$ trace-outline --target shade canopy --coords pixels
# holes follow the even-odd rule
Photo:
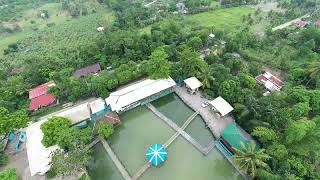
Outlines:
[[[158,144],[154,144],[153,146],[149,147],[147,152],[146,155],[148,160],[152,165],[157,166],[164,162],[165,161],[167,157],[167,153],[165,149],[162,145]]]
[[[189,78],[184,80],[185,83],[190,89],[195,90],[202,86],[202,83],[195,77],[191,77]]]
[[[209,102],[213,107],[215,109],[222,115],[220,116],[224,116],[231,112],[233,109],[233,107],[225,100],[221,97],[219,96],[218,98],[214,99],[215,100]]]

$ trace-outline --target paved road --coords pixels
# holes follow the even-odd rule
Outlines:
[[[291,25],[295,22],[301,19],[302,18],[307,18],[311,16],[308,14],[305,15],[300,17],[293,20],[287,22],[276,27],[272,28],[272,31],[274,31],[282,29],[287,27]]]
[[[79,106],[83,104],[92,102],[98,99],[94,97],[93,97],[91,98],[90,98],[86,100],[80,101],[74,104],[73,106],[66,108],[63,109],[47,115],[43,116],[38,119],[38,121],[50,118],[55,115],[65,111],[71,108]]]

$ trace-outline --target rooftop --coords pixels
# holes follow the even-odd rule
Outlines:
[[[184,81],[188,87],[192,89],[193,90],[194,90],[202,86],[202,83],[195,77],[191,77],[189,78],[184,80]]]
[[[41,125],[47,121],[47,119],[45,119],[32,124],[28,126],[26,131],[27,137],[26,146],[29,165],[31,176],[38,175],[36,174],[42,175],[46,173],[50,168],[51,156],[50,158],[51,153],[57,149],[59,149],[57,145],[46,148],[41,142],[44,135],[41,129],[40,130]]]
[[[29,99],[32,99],[38,97],[42,95],[47,94],[49,87],[55,86],[55,83],[52,81],[48,81],[50,82],[45,83],[34,88],[29,91]]]
[[[272,74],[268,72],[264,72],[266,73],[260,75],[256,77],[256,81],[259,83],[264,84],[267,89],[271,91],[277,90],[279,91],[282,87],[284,85],[283,81],[278,78]]]
[[[49,93],[47,94],[45,94],[32,99],[31,99],[29,107],[29,110],[32,111],[40,108],[46,106],[50,105],[54,103],[56,99],[54,95]]]
[[[56,116],[64,117],[70,119],[72,123],[72,124],[76,124],[82,121],[90,119],[91,117],[89,105],[88,103],[84,103],[84,104],[79,105],[66,110],[55,115]]]
[[[234,108],[225,100],[220,96],[215,99],[209,102],[221,115],[222,116],[224,116],[231,112]]]
[[[73,75],[76,77],[81,77],[87,75],[91,73],[97,73],[101,71],[101,68],[99,63],[97,63],[92,65],[76,70]]]
[[[92,115],[93,114],[95,114],[105,109],[105,102],[102,98],[98,98],[98,99],[94,101],[89,103]]]
[[[124,88],[115,92],[111,93],[109,97],[105,99],[106,103],[106,104],[111,106],[112,111],[120,112],[121,111],[127,106],[139,101],[145,98],[153,95],[167,89],[175,86],[176,84],[172,78],[167,78],[169,79],[161,79],[157,80],[147,79],[131,85]]]

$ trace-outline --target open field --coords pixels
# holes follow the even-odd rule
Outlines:
[[[255,8],[245,7],[236,7],[232,8],[220,9],[210,10],[212,11],[197,14],[191,15],[186,16],[183,21],[188,26],[197,26],[210,27],[214,27],[221,30],[224,29],[231,31],[238,29],[238,27],[242,26],[242,16],[245,15],[251,14],[255,12]],[[141,28],[141,33],[150,33],[151,27],[152,26],[148,26],[142,29]]]
[[[254,13],[255,9],[247,7],[236,7],[234,8],[220,9],[202,13],[197,14],[189,16],[186,17],[185,21],[192,24],[199,25],[206,27],[214,27],[218,29],[234,29],[242,25],[242,16]]]
[[[52,28],[47,25],[51,25],[55,26],[64,24],[68,24],[69,21],[73,22],[82,20],[82,17],[77,18],[73,18],[65,11],[61,10],[61,3],[49,3],[35,9],[25,10],[23,17],[18,19],[14,21],[4,22],[2,23],[7,27],[11,27],[17,24],[21,29],[21,31],[10,34],[6,33],[7,34],[0,34],[0,58],[3,57],[3,51],[7,46],[11,44],[25,39],[29,37],[33,34],[37,34],[41,31]],[[105,19],[109,21],[113,19],[111,14],[111,10],[107,9],[102,6],[98,6],[97,4],[92,4],[91,6],[97,13],[102,15]],[[38,17],[37,13],[41,12],[43,10],[47,10],[49,14],[49,18],[45,19]]]

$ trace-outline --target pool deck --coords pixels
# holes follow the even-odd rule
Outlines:
[[[208,154],[208,149],[203,147],[201,147],[203,146],[199,143],[187,133],[180,127],[176,124],[170,119],[164,115],[159,111],[152,105],[149,103],[145,105],[156,115],[162,120],[166,123],[174,130],[180,134],[181,134],[184,139],[185,139],[204,155]],[[190,117],[194,116],[195,118],[194,114],[190,116]],[[193,119],[189,118],[187,119],[191,119],[191,120]],[[197,111],[196,113],[198,113]],[[186,126],[185,127],[186,129]]]
[[[118,169],[125,180],[132,180],[131,176],[129,174],[118,158],[109,145],[106,140],[105,140],[101,138],[102,139],[100,139],[103,146],[106,150],[112,160]]]
[[[198,92],[194,95],[190,94],[185,87],[181,87],[177,86],[174,89],[175,93],[180,97],[182,101],[195,111],[199,112],[199,113],[205,121],[208,126],[215,137],[218,139],[220,136],[221,131],[230,123],[234,121],[232,117],[228,115],[224,117],[219,117],[214,114],[210,109],[209,107],[204,108],[200,105],[204,102],[209,100],[208,99],[201,97],[201,93],[199,92]]]

